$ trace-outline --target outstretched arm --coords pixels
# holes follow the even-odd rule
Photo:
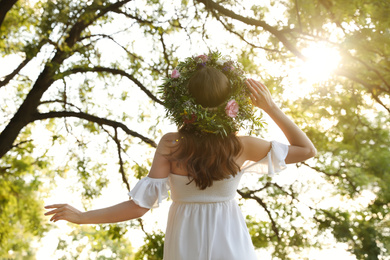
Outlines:
[[[287,156],[285,160],[286,163],[294,163],[303,161],[312,157],[316,155],[316,150],[314,146],[310,140],[306,135],[291,119],[286,116],[274,102],[269,91],[266,86],[252,79],[248,79],[246,83],[251,93],[252,104],[264,110],[273,120],[279,127],[283,132],[287,138],[290,144],[289,151]],[[268,145],[263,141],[259,141],[259,145]]]
[[[51,221],[55,222],[59,220],[65,220],[77,224],[93,224],[114,223],[142,217],[149,209],[140,207],[131,200],[129,200],[113,206],[105,208],[83,212],[82,212],[67,204],[56,204],[45,206],[46,209],[55,209],[44,214],[48,216],[53,215],[50,220]]]
[[[45,206],[46,209],[55,209],[45,213],[46,216],[53,215],[50,220],[55,222],[59,220],[65,220],[77,224],[92,224],[115,223],[141,217],[150,209],[141,207],[132,200],[129,200],[113,206],[96,210],[86,211],[88,212],[82,212],[67,204],[56,204]],[[170,153],[169,147],[172,142],[176,138],[175,134],[166,134],[160,141],[155,154],[150,172],[148,176],[152,178],[166,178],[170,172],[170,162],[164,155]]]

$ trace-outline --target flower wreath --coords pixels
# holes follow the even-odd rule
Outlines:
[[[252,130],[256,127],[262,126],[260,119],[255,117],[250,98],[249,91],[244,83],[245,79],[244,73],[239,64],[227,57],[222,57],[220,53],[216,52],[212,52],[207,55],[203,55],[188,57],[184,62],[180,62],[172,72],[171,76],[165,79],[163,85],[160,86],[160,90],[166,111],[167,116],[171,118],[175,124],[179,127],[185,126],[194,130],[199,134],[210,133],[220,135],[223,137],[237,131],[241,128],[249,128]],[[193,97],[189,93],[187,85],[190,79],[195,72],[205,66],[215,68],[226,74],[231,86],[231,95],[226,101],[217,107],[213,108],[206,108],[196,103]]]

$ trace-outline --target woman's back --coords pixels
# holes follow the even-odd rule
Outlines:
[[[194,183],[189,181],[188,176],[172,174],[169,175],[169,179],[171,192],[171,197],[172,201],[176,202],[191,203],[202,203],[221,202],[230,200],[235,198],[236,194],[236,191],[242,175],[241,172],[235,176],[224,180],[214,181],[212,186],[207,188],[203,190],[199,189]]]
[[[240,170],[243,165],[244,165],[246,161],[258,161],[266,156],[271,147],[271,143],[260,139],[248,136],[238,136],[238,139],[240,142],[242,150],[234,159],[235,163],[239,166]],[[180,146],[180,140],[181,138],[179,133],[169,133],[164,136],[165,140],[163,143],[162,151],[171,155],[172,151],[172,147],[174,150],[178,148],[175,146]],[[170,160],[170,165],[171,173],[174,174],[184,176],[188,176],[187,168],[183,165],[177,163],[174,156]]]

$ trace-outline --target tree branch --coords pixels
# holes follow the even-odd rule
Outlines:
[[[153,25],[154,23],[154,21],[146,20],[136,16],[123,11],[118,9],[119,10],[112,11],[115,13],[124,15],[126,17],[134,20],[141,25],[146,25],[144,24]]]
[[[71,54],[74,46],[80,38],[83,30],[108,12],[117,9],[131,0],[124,0],[106,6],[101,9],[96,8],[96,1],[89,7],[85,9],[84,13],[79,18],[77,22],[73,26],[64,42],[68,46],[70,50],[65,50],[68,48],[56,48],[56,51],[52,59],[48,61],[42,71],[37,78],[31,90],[11,120],[5,128],[0,134],[0,158],[6,154],[12,148],[12,144],[19,134],[21,130],[29,123],[36,120],[37,108],[42,96],[52,84],[56,80],[55,76],[61,65]]]
[[[0,81],[0,88],[6,85],[26,66],[38,53],[42,47],[42,46],[48,42],[52,43],[51,42],[51,41],[46,39],[43,39],[38,43],[37,47],[34,48],[32,52],[26,53],[28,52],[25,52],[26,56],[25,58],[19,65],[16,69],[9,74],[5,76],[3,80]],[[0,4],[1,6],[1,2]]]
[[[130,56],[135,59],[137,59],[143,61],[144,61],[142,57],[138,56],[135,54],[126,49],[125,47],[115,40],[112,36],[113,34],[112,35],[102,34],[92,34],[94,35],[89,35],[81,38],[80,40],[89,39],[95,37],[107,38],[112,41],[116,44],[122,49]]]
[[[115,133],[114,140],[117,145],[117,149],[119,161],[120,168],[119,170],[121,174],[122,178],[122,181],[125,183],[128,190],[129,192],[130,190],[130,186],[126,177],[126,175],[124,171],[122,155],[121,154],[121,144],[119,139],[118,138],[118,132],[116,127],[115,129]]]
[[[169,23],[172,27],[180,29],[184,29],[181,25],[180,23],[173,23],[171,19],[164,21],[158,21],[146,20],[134,15],[128,13],[121,10],[116,10],[112,12],[124,15],[126,17],[134,20],[141,25],[151,25],[158,24]]]
[[[105,72],[110,73],[116,75],[120,75],[125,77],[129,79],[133,82],[149,97],[154,101],[162,105],[164,103],[155,96],[140,82],[132,75],[122,70],[118,69],[103,67],[98,66],[96,67],[91,67],[93,68],[87,67],[81,67],[77,68],[77,67],[64,72],[59,76],[66,76],[77,73],[96,72]]]
[[[253,191],[249,191],[245,192],[242,190],[237,190],[237,191],[242,197],[246,199],[250,199],[254,200],[261,205],[266,212],[271,221],[272,229],[274,232],[279,242],[281,240],[279,232],[279,230],[275,221],[265,203],[260,197],[256,196],[255,196]]]
[[[32,59],[30,58],[25,58],[19,65],[15,70],[6,76],[5,76],[3,80],[0,81],[0,88],[8,84],[13,77],[20,72],[20,70]]]
[[[289,41],[285,36],[284,33],[271,26],[263,21],[255,19],[242,16],[237,14],[210,0],[195,0],[204,4],[207,10],[216,10],[220,13],[226,16],[231,18],[242,22],[249,25],[257,26],[261,27],[276,37],[279,41],[283,43],[286,48],[299,58],[303,60],[307,59],[296,47],[296,46]]]
[[[355,75],[357,74],[352,74],[352,73],[344,69],[340,69],[335,72],[336,74],[347,78],[355,82],[360,84],[366,88],[372,95],[372,96],[374,99],[376,101],[390,113],[390,108],[388,107],[382,102],[377,94],[375,94],[375,88],[378,87],[374,84],[371,84],[360,79]]]
[[[126,133],[132,136],[136,137],[140,139],[144,142],[152,146],[153,147],[157,147],[157,144],[152,140],[134,131],[129,129],[125,124],[116,121],[98,117],[96,116],[81,112],[63,111],[53,111],[46,113],[35,113],[32,121],[47,119],[51,118],[55,118],[74,117],[87,120],[87,121],[94,122],[100,125],[105,125],[110,126],[114,128],[120,128]]]
[[[40,105],[42,104],[59,103],[63,104],[64,106],[64,110],[68,104],[69,106],[74,108],[81,112],[82,110],[78,107],[75,105],[71,103],[69,103],[65,100],[57,99],[55,100],[48,100],[42,101],[41,100]]]
[[[23,141],[22,141],[18,143],[13,145],[12,148],[18,147],[19,146],[25,143],[29,143],[33,141],[34,140],[25,140]]]
[[[305,162],[301,162],[300,164],[304,165],[310,168],[311,169],[315,170],[315,171],[323,174],[329,177],[337,177],[341,179],[345,179],[350,185],[355,193],[356,191],[357,193],[357,188],[356,186],[350,178],[346,175],[346,177],[342,177],[340,173],[342,169],[347,167],[339,167],[339,169],[334,173],[329,173],[322,170],[319,167],[311,166]]]
[[[343,50],[343,54],[351,59],[355,60],[360,63],[369,70],[374,72],[378,77],[384,84],[387,88],[388,89],[385,89],[378,85],[379,86],[371,85],[376,87],[390,94],[390,85],[386,80],[382,74],[376,69],[370,65],[366,62],[361,59],[350,54],[348,50]]]
[[[244,36],[237,32],[232,30],[227,24],[223,22],[220,18],[214,11],[215,10],[211,10],[211,11],[214,15],[217,20],[223,25],[226,30],[240,38],[242,41],[246,42],[246,43],[254,48],[262,49],[266,51],[275,52],[281,53],[279,52],[282,52],[276,49],[272,49],[260,46],[258,46],[250,42],[244,38]]]
[[[118,8],[131,1],[132,0],[125,0],[121,1],[117,1],[116,3],[108,5],[108,6],[102,9],[96,9],[93,4],[88,8],[86,8],[85,12],[81,15],[80,15],[79,19],[74,25],[70,31],[69,36],[65,41],[68,46],[71,47],[79,40],[82,31],[90,25],[92,24],[98,19],[102,17],[109,12],[112,11],[118,10]],[[92,11],[93,9],[91,8],[93,8],[99,12],[90,18],[86,19],[87,15],[91,16]]]
[[[295,0],[295,9],[297,17],[298,24],[299,28],[299,31],[302,31],[302,26],[301,19],[300,15],[299,8],[298,0]]]
[[[169,72],[168,71],[171,64],[170,65],[170,60],[168,56],[166,45],[163,36],[164,38],[164,33],[159,33],[160,39],[160,41],[162,45],[163,49],[163,53],[164,59],[167,64],[165,74],[168,75],[169,75]]]
[[[17,1],[18,0],[0,0],[0,7],[1,5],[0,12],[0,28],[4,20],[6,15],[8,12],[13,6]],[[0,31],[1,33],[1,29]]]

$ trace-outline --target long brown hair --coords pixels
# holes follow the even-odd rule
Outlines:
[[[224,137],[210,133],[201,133],[188,122],[180,126],[179,133],[180,137],[172,154],[173,161],[177,163],[180,167],[185,167],[191,182],[193,181],[201,190],[211,186],[215,180],[221,180],[236,175],[240,168],[236,163],[235,160],[242,150],[241,142],[234,133]],[[205,67],[196,72],[191,78],[188,83],[189,93],[194,97],[195,101],[207,109],[211,109],[221,104],[229,97],[230,91],[230,85],[229,81],[225,75],[217,69],[210,67]]]

